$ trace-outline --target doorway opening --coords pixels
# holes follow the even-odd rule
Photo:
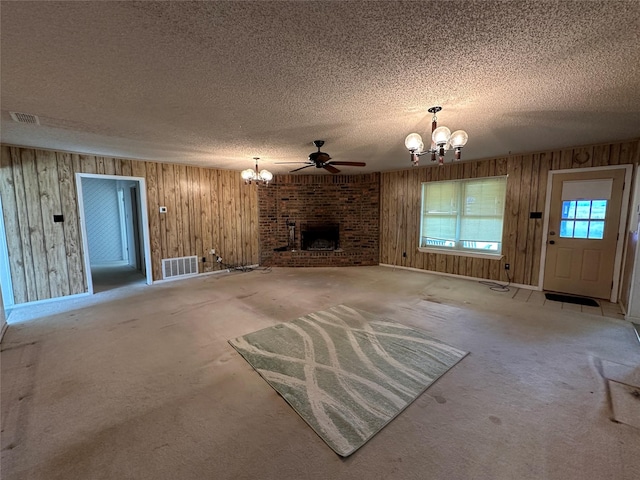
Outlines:
[[[81,228],[88,289],[91,294],[131,285],[152,283],[151,264],[144,178],[89,174],[76,173]]]

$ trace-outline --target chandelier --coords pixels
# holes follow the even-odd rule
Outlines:
[[[437,127],[437,113],[442,110],[442,106],[435,106],[428,109],[428,112],[433,113],[432,122],[431,147],[427,150],[424,150],[424,144],[421,136],[417,133],[412,133],[407,136],[405,140],[405,145],[410,152],[413,166],[418,166],[420,156],[427,154],[431,154],[431,161],[435,163],[437,154],[439,161],[439,165],[444,165],[444,157],[447,150],[454,149],[454,160],[460,160],[461,152],[462,147],[467,143],[468,135],[465,131],[461,130],[454,131],[453,133],[445,126]]]
[[[242,171],[241,174],[242,179],[245,181],[245,184],[251,184],[252,182],[268,184],[273,178],[273,174],[265,169],[258,171],[258,163],[259,157],[253,157],[255,164],[255,170],[250,168]]]

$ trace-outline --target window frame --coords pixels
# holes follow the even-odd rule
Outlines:
[[[418,247],[418,251],[426,253],[442,253],[457,256],[473,257],[498,259],[503,257],[504,231],[505,222],[506,204],[508,175],[496,175],[498,176],[468,178],[462,179],[444,180],[428,182],[421,182],[421,200],[419,216]],[[504,179],[504,191],[502,217],[502,232],[498,251],[489,251],[482,249],[465,248],[461,246],[461,242],[474,240],[460,240],[461,224],[464,217],[464,194],[465,184],[490,179]],[[455,237],[455,245],[451,247],[446,247],[438,245],[434,246],[422,246],[423,234],[423,224],[425,217],[425,203],[426,199],[425,190],[429,186],[438,183],[456,183],[459,185],[458,189],[458,203],[457,212],[451,217],[455,217],[456,230]],[[486,216],[487,219],[492,216]]]

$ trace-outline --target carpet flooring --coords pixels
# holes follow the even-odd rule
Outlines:
[[[466,353],[432,338],[423,331],[408,327],[344,305],[340,305],[327,310],[314,313],[228,341],[251,365],[294,409],[321,438],[339,455],[347,456],[352,454],[400,413],[436,380],[464,357]]]

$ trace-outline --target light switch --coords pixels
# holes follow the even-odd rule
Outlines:
[[[167,213],[167,207],[165,206],[160,206],[159,208],[159,212],[162,213]]]

